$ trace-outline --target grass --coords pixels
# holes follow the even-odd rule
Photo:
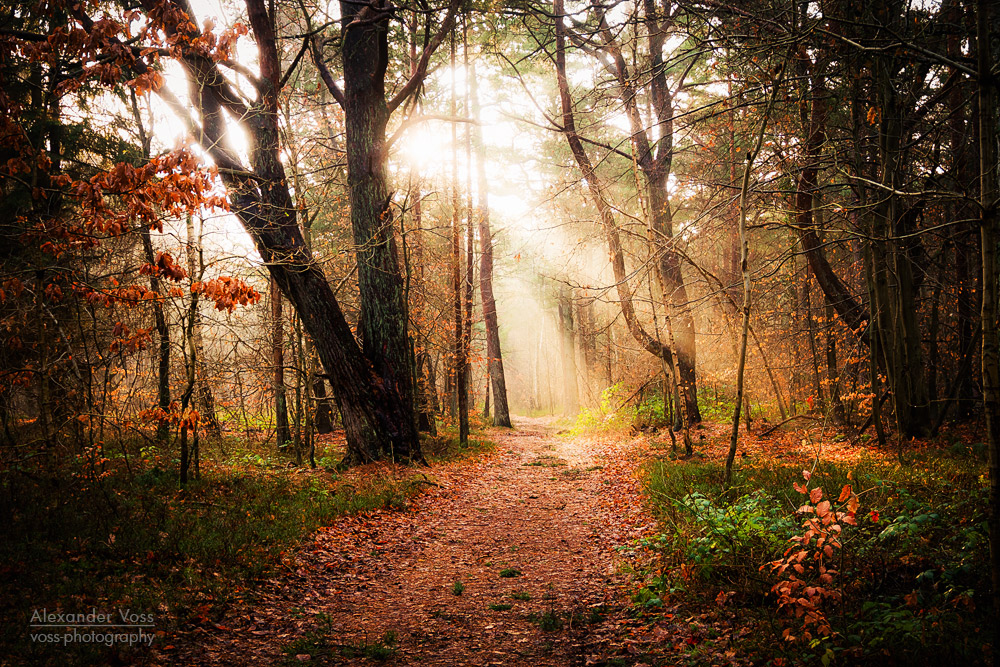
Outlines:
[[[764,565],[782,557],[793,536],[801,534],[803,518],[795,511],[808,500],[791,485],[804,482],[801,464],[751,459],[735,471],[734,483],[727,490],[722,488],[723,468],[715,462],[649,462],[644,472],[644,491],[658,517],[661,533],[633,544],[630,551],[649,555],[649,567],[641,573],[645,583],[632,597],[638,614],[653,613],[667,601],[708,605],[720,591],[736,594],[732,600],[757,622],[757,630],[740,650],[760,663],[778,657],[791,661],[877,664],[889,653],[902,665],[982,664],[988,624],[988,574],[983,554],[989,552],[986,529],[987,485],[984,463],[973,448],[952,446],[951,450],[928,448],[916,451],[905,465],[870,455],[851,462],[819,462],[808,485],[825,489],[825,497],[835,500],[841,489],[849,483],[860,499],[856,526],[844,525],[834,566],[837,572],[835,584],[844,601],[826,609],[834,635],[816,634],[804,644],[781,641],[784,627],[801,637],[802,623],[777,613],[772,587],[777,580]]]
[[[461,596],[465,589],[465,585],[460,581],[457,581],[452,584],[451,590],[452,594],[456,596]]]
[[[433,463],[441,463],[472,458],[493,452],[496,447],[494,443],[480,433],[487,425],[479,418],[470,423],[470,434],[465,445],[461,444],[457,427],[442,425],[438,427],[436,437],[421,433],[422,451],[429,461]]]
[[[523,601],[530,601],[532,598],[531,594],[526,591],[520,591],[511,593],[511,598],[516,600]]]
[[[509,603],[493,603],[489,605],[489,609],[493,611],[507,611],[513,608],[513,605]]]
[[[291,475],[285,459],[265,447],[230,438],[202,444],[201,478],[182,487],[178,484],[175,451],[143,441],[108,444],[103,451],[54,451],[0,472],[0,609],[6,620],[0,632],[0,650],[13,664],[54,665],[138,659],[140,650],[77,644],[55,648],[29,641],[27,626],[34,609],[115,612],[123,608],[154,616],[155,631],[217,620],[232,599],[252,595],[255,583],[273,572],[288,551],[311,532],[343,515],[383,508],[401,509],[422,486],[390,475],[370,476],[344,484],[338,474],[322,471]],[[443,455],[469,456],[470,449]],[[484,451],[489,443],[481,440],[475,451]],[[319,456],[335,457],[337,452],[318,452]]]
[[[538,625],[543,632],[554,632],[562,629],[565,623],[561,616],[556,612],[551,609],[540,614],[533,613],[528,615],[528,620]]]
[[[503,569],[499,571],[499,576],[503,578],[513,578],[517,577],[522,576],[523,573],[517,568],[508,567]]]
[[[304,661],[332,658],[336,655],[348,659],[365,658],[381,662],[391,660],[397,654],[397,633],[393,630],[386,630],[380,639],[371,642],[366,639],[362,641],[337,645],[331,641],[333,633],[332,620],[325,612],[316,615],[316,625],[302,636],[286,644],[282,649],[286,656],[286,664],[300,664]]]

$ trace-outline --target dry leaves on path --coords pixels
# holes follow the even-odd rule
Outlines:
[[[344,519],[314,534],[288,564],[288,573],[265,584],[253,604],[238,605],[222,622],[190,628],[169,640],[175,649],[154,654],[159,663],[222,665],[293,663],[330,664],[475,665],[598,665],[614,654],[641,654],[616,573],[614,547],[653,529],[653,521],[642,509],[635,472],[641,455],[631,443],[557,437],[544,419],[521,419],[515,431],[493,431],[498,450],[493,456],[434,468],[433,475],[441,487],[430,486],[403,511],[380,511]]]

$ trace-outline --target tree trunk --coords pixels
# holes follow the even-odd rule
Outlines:
[[[408,393],[389,376],[396,367],[392,349],[385,350],[383,359],[374,360],[358,346],[327,278],[306,248],[280,156],[280,133],[278,124],[278,93],[282,74],[273,22],[264,0],[245,0],[256,44],[261,77],[255,82],[257,99],[249,108],[243,104],[216,64],[195,53],[184,53],[181,61],[197,93],[194,102],[201,114],[198,142],[212,157],[228,190],[230,205],[254,240],[256,247],[277,285],[295,307],[315,344],[342,416],[349,451],[345,460],[348,465],[382,458],[421,459]],[[378,185],[385,186],[384,134],[380,138],[376,129],[382,119],[367,106],[366,86],[379,87],[378,82],[361,82],[355,87],[360,68],[376,67],[378,63],[367,61],[365,54],[374,50],[369,43],[378,40],[379,24],[360,20],[360,27],[349,29],[344,40],[346,60],[355,65],[347,78],[351,83],[350,110],[347,112],[350,177],[357,187],[352,187],[352,221],[366,216],[362,233],[355,236],[371,238],[363,233],[369,227],[384,234],[368,245],[359,243],[358,264],[364,267],[362,301],[375,300],[363,318],[370,325],[394,302],[394,294],[378,294],[379,278],[370,279],[383,265],[399,280],[395,263],[382,260],[391,245],[380,242],[387,238],[381,214],[388,209],[388,196],[378,197]],[[250,137],[250,169],[226,147],[224,109],[228,110]],[[384,337],[377,332],[366,332],[366,352],[375,357],[383,357],[374,343]],[[363,9],[347,3],[346,19]],[[175,109],[180,103],[167,99]],[[390,321],[399,314],[387,313]],[[143,3],[150,11],[152,2]],[[179,9],[187,4],[178,0]]]
[[[677,348],[673,350],[679,372],[688,424],[701,422],[697,398],[695,325],[681,269],[680,254],[676,251],[672,225],[673,215],[668,193],[668,178],[672,168],[674,115],[672,92],[666,78],[666,65],[662,55],[667,36],[668,24],[652,0],[643,0],[643,20],[650,54],[649,87],[655,119],[661,137],[655,144],[651,142],[639,111],[635,86],[636,77],[630,69],[614,36],[609,29],[601,11],[601,35],[607,54],[613,62],[613,69],[618,81],[618,93],[630,125],[634,156],[645,181],[649,221],[655,236],[654,243],[657,250],[656,265],[672,324],[671,335]]]
[[[754,148],[747,155],[741,186],[739,228],[741,251],[740,257],[743,288],[742,322],[737,373],[737,392],[733,415],[729,449],[726,460],[724,486],[728,487],[732,479],[732,469],[737,449],[740,413],[744,397],[744,376],[749,328],[751,288],[748,254],[749,250],[746,221],[750,178],[753,163],[762,148],[767,122],[778,93],[784,72],[783,65],[776,74],[771,95],[766,106]],[[749,408],[745,414],[749,416]]]
[[[459,430],[459,442],[464,445],[467,441],[468,431],[468,392],[466,368],[466,359],[463,303],[462,238],[463,240],[460,206],[458,164],[458,138],[457,125],[453,123],[451,128],[452,148],[452,171],[451,188],[452,192],[451,283],[453,302],[453,350],[451,376],[453,392],[451,403],[453,409],[452,416],[457,419]],[[450,43],[451,81],[451,117],[457,116],[456,49],[456,42],[453,34]]]
[[[325,384],[322,377],[315,377],[313,381],[313,395],[316,399],[316,403],[314,423],[318,433],[324,434],[331,433],[334,429],[334,419],[332,407],[326,395]]]
[[[826,132],[825,127],[828,113],[827,94],[822,72],[814,71],[810,75],[811,87],[811,100],[808,116],[808,127],[802,168],[796,183],[795,208],[796,222],[795,227],[810,268],[827,300],[833,304],[840,318],[863,342],[867,342],[863,334],[870,322],[869,314],[844,283],[835,273],[824,252],[818,229],[820,221],[813,213],[813,197],[816,192],[820,152]]]
[[[577,164],[583,175],[591,200],[597,209],[608,244],[617,294],[622,314],[630,334],[649,353],[664,360],[670,368],[674,368],[673,351],[648,333],[636,316],[632,301],[632,292],[629,286],[620,236],[612,210],[604,194],[605,184],[594,168],[576,128],[566,71],[566,29],[563,23],[564,9],[563,0],[553,0],[553,13],[556,18],[555,23],[556,48],[555,61],[562,116],[562,130]]]
[[[291,439],[287,407],[287,395],[284,377],[284,320],[281,293],[274,278],[272,278],[270,289],[270,310],[272,330],[271,342],[272,386],[274,402],[276,447],[280,450],[284,450]]]
[[[475,399],[473,388],[471,354],[473,336],[472,327],[473,323],[474,283],[475,262],[474,249],[475,226],[474,221],[475,212],[473,204],[472,181],[472,125],[466,125],[465,131],[466,185],[465,267],[463,281],[463,352],[465,408],[466,417],[464,434],[461,438],[462,443],[467,443],[469,432],[468,414],[471,410]],[[464,73],[466,80],[466,88],[463,97],[463,117],[469,117],[469,87],[470,69],[469,65],[467,29],[468,13],[463,11],[462,28]]]
[[[157,405],[165,415],[170,409],[170,333],[161,301],[158,299],[152,302],[154,321],[158,339],[157,376]],[[148,161],[151,156],[151,136],[146,130],[134,90],[130,95],[131,109],[139,132],[143,158]],[[140,225],[139,231],[146,262],[152,265],[156,265],[156,258],[152,244],[150,229],[147,225]],[[156,432],[156,440],[162,443],[168,440],[170,429],[167,419],[160,419]],[[162,295],[160,280],[155,271],[149,275],[150,289],[158,295]]]
[[[826,371],[828,406],[838,421],[845,422],[846,417],[840,397],[839,385],[840,377],[838,370],[837,351],[837,342],[835,332],[835,310],[828,300],[825,304],[826,338]]]
[[[201,323],[201,310],[193,311],[193,317],[191,333],[192,341],[195,351],[195,367],[196,389],[201,407],[201,422],[207,433],[218,438],[221,434],[221,427],[216,411],[214,396],[209,381],[209,376],[206,365]],[[205,270],[202,240],[204,222],[200,221],[197,236],[193,241],[189,238],[188,254],[189,271],[193,281],[202,281]]]
[[[378,0],[369,4],[343,0],[340,4],[343,21],[342,49],[344,72],[344,103],[349,192],[353,238],[356,247],[360,298],[359,330],[364,354],[385,390],[399,397],[397,430],[405,456],[419,456],[419,440],[414,416],[405,302],[394,232],[394,221],[388,184],[386,128],[390,113],[385,96],[385,78],[388,62],[386,47],[389,14]]]
[[[876,74],[875,78],[880,107],[879,146],[881,168],[880,181],[884,189],[873,212],[874,238],[873,255],[877,297],[879,301],[878,322],[883,334],[883,357],[893,397],[898,434],[902,436],[923,436],[930,427],[930,414],[926,391],[920,335],[917,329],[915,291],[911,258],[899,235],[906,233],[909,222],[916,216],[915,209],[903,211],[903,202],[898,194],[903,156],[902,139],[902,120],[898,94],[891,78],[894,55],[880,54],[875,61]]]
[[[417,374],[422,387],[420,393],[422,405],[419,411],[419,427],[421,431],[428,432],[433,436],[437,434],[436,425],[436,416],[439,410],[436,375],[434,361],[430,354],[426,352],[421,352],[416,355]]]
[[[488,376],[492,385],[494,409],[493,426],[511,427],[511,425],[498,324],[496,302],[493,290],[493,265],[494,261],[493,240],[490,227],[489,204],[489,185],[486,173],[486,158],[483,143],[481,126],[477,123],[474,127],[473,137],[477,159],[478,205],[480,248],[480,287],[484,323],[486,332]],[[479,120],[478,82],[474,66],[470,75],[470,85],[473,119]]]
[[[562,375],[562,409],[564,414],[571,417],[575,417],[579,410],[579,393],[578,389],[573,310],[573,301],[568,287],[561,285],[559,293],[557,309],[560,335],[560,351]]]
[[[997,178],[996,80],[992,72],[991,18],[989,0],[977,0],[977,46],[980,160],[981,236],[982,268],[983,272],[981,321],[982,331],[982,347],[981,368],[989,452],[990,497],[988,522],[989,530],[993,615],[991,630],[994,648],[1000,644],[1000,342],[997,325],[998,310],[997,224],[997,199],[1000,194]],[[1000,663],[1000,657],[994,654],[994,664]]]
[[[819,361],[816,343],[817,335],[815,329],[815,321],[812,313],[811,298],[811,277],[807,272],[805,285],[803,287],[804,295],[805,316],[807,327],[807,338],[809,343],[812,373],[812,390],[817,405],[823,406],[824,402],[824,393],[822,387],[819,366]]]
[[[157,300],[153,302],[154,321],[158,339],[157,371],[157,405],[165,413],[169,411],[171,401],[170,386],[170,354],[171,350],[169,329],[161,302]],[[156,264],[149,228],[142,224],[140,231],[146,261],[151,264]],[[157,425],[156,438],[159,442],[166,442],[169,436],[170,428],[167,420],[161,419]],[[161,295],[160,282],[155,273],[151,273],[149,279],[151,291]]]
[[[948,96],[948,144],[952,167],[950,175],[955,189],[960,191],[977,179],[976,170],[978,166],[977,149],[974,139],[976,129],[968,118],[970,92],[967,85],[954,85]],[[957,335],[955,355],[962,367],[967,353],[973,346],[975,319],[975,280],[969,280],[970,265],[975,267],[975,251],[973,245],[965,240],[970,225],[963,224],[949,227],[946,233],[954,243],[955,258],[954,263],[957,304]],[[957,381],[957,420],[967,419],[973,409],[973,383],[974,373],[960,371],[954,376]],[[955,25],[964,25],[968,19],[963,15],[967,8],[971,13],[973,5],[956,0],[946,3],[946,21]],[[978,215],[967,199],[951,203],[953,213],[950,220],[973,220]],[[957,31],[947,37],[947,50],[949,58],[956,62],[962,58],[964,35]],[[938,424],[952,397],[950,390],[943,406],[939,406]],[[964,76],[952,66],[949,70],[949,78]]]

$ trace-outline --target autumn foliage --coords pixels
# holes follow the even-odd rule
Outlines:
[[[844,525],[856,525],[856,513],[860,503],[850,484],[843,486],[835,504],[824,497],[823,487],[808,488],[811,471],[802,471],[806,484],[794,483],[795,491],[805,496],[808,502],[799,507],[797,513],[805,517],[803,523],[804,533],[792,538],[793,546],[788,547],[782,559],[761,567],[761,571],[768,567],[781,580],[771,588],[778,598],[778,609],[791,613],[802,622],[801,638],[806,641],[811,640],[813,630],[820,636],[829,636],[832,631],[824,611],[828,606],[838,604],[843,594],[836,587],[837,571],[835,561],[838,550],[842,549],[841,535]],[[791,642],[797,638],[792,628],[786,628],[782,635]]]

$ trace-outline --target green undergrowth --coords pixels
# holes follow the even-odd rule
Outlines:
[[[0,470],[0,610],[5,620],[0,631],[0,654],[10,657],[10,664],[83,664],[133,660],[146,649],[79,643],[57,647],[31,639],[28,627],[35,609],[68,613],[130,611],[153,616],[151,632],[168,632],[179,625],[215,622],[234,598],[253,594],[255,583],[275,573],[287,552],[313,531],[345,515],[384,508],[402,509],[410,497],[425,488],[426,475],[372,473],[348,480],[332,468],[300,469],[265,445],[231,438],[203,444],[201,478],[179,485],[175,450],[138,441],[80,453],[54,452]],[[439,462],[488,450],[490,443],[480,438],[468,447],[447,447],[430,457]],[[341,453],[319,451],[318,461],[333,461]]]
[[[650,461],[644,471],[644,492],[658,519],[661,532],[625,548],[640,565],[633,600],[637,614],[654,615],[669,604],[737,610],[741,623],[752,623],[754,630],[742,639],[739,652],[758,664],[882,665],[888,656],[898,665],[982,664],[988,661],[989,603],[986,469],[981,457],[956,449],[924,450],[904,465],[868,457],[852,463],[820,462],[812,473],[808,488],[821,487],[834,506],[846,484],[857,494],[856,526],[841,520],[840,544],[827,564],[834,577],[828,588],[841,597],[823,608],[832,632],[804,631],[801,617],[779,611],[773,587],[779,577],[767,564],[782,558],[795,536],[802,535],[805,515],[796,511],[810,500],[792,484],[804,484],[803,465],[768,460],[750,461],[736,470],[732,487],[723,489],[723,468],[719,463]]]
[[[577,415],[573,424],[568,431],[571,436],[579,435],[590,432],[617,431],[631,428],[640,418],[647,419],[658,413],[662,415],[662,399],[654,397],[647,401],[634,401],[630,395],[633,391],[623,383],[617,383],[602,390],[597,408],[584,407]]]
[[[393,630],[387,630],[377,639],[372,640],[367,638],[354,642],[336,643],[337,638],[330,616],[324,613],[320,613],[315,616],[312,626],[299,637],[286,644],[282,649],[286,656],[285,664],[294,665],[315,661],[325,665],[329,659],[366,659],[378,662],[388,661],[395,657],[398,649],[397,633]]]
[[[598,406],[591,408],[585,407],[577,415],[569,431],[570,435],[607,431],[618,431],[631,429],[644,430],[664,428],[671,423],[673,416],[670,406],[665,404],[661,385],[650,385],[639,392],[621,382],[602,390]],[[733,400],[724,390],[721,394],[717,390],[700,390],[698,394],[699,411],[704,420],[724,422],[732,418]],[[761,409],[758,405],[755,414]]]
[[[487,437],[484,432],[488,426],[481,416],[472,414],[470,418],[470,432],[465,444],[461,444],[457,426],[439,423],[436,435],[421,434],[421,444],[423,453],[430,463],[444,463],[472,458],[493,452],[496,447],[495,443]]]

